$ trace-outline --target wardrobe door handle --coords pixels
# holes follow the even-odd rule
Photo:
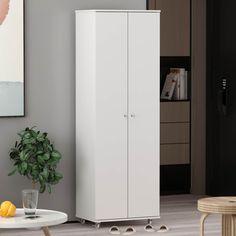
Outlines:
[[[124,114],[124,118],[127,118],[127,116],[128,115]]]
[[[227,103],[228,97],[227,78],[223,77],[221,80],[221,87],[219,91],[218,92],[218,109],[221,114],[226,116],[227,114]]]
[[[135,115],[133,114],[129,115],[132,117],[130,118],[135,118]]]

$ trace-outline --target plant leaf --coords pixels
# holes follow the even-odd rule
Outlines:
[[[45,153],[43,156],[43,159],[46,161],[50,159],[50,154],[49,153]]]
[[[39,164],[44,165],[45,163],[43,156],[39,155],[38,154],[37,159],[39,163]]]
[[[7,175],[10,176],[14,175],[17,170],[17,168],[16,168]]]
[[[37,139],[39,142],[43,142],[45,139],[45,138],[44,134],[40,133],[37,135]]]
[[[44,168],[42,173],[41,174],[45,180],[47,180],[49,175],[49,172],[47,168]]]
[[[49,194],[51,194],[51,185],[49,184],[47,184],[47,189]]]
[[[39,192],[42,193],[44,193],[46,188],[46,186],[43,182],[41,185],[40,183],[40,188]]]
[[[22,162],[21,166],[21,170],[23,173],[27,170],[28,164],[26,162]]]
[[[58,151],[54,150],[51,154],[52,157],[58,160],[62,159],[61,158],[61,155]]]
[[[63,178],[63,175],[61,173],[57,172],[56,171],[55,176],[56,180],[59,180]]]

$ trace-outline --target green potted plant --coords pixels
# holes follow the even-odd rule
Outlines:
[[[13,170],[9,173],[9,177],[17,172],[21,175],[25,176],[32,181],[33,188],[35,188],[38,183],[40,185],[39,192],[42,193],[47,189],[48,192],[51,193],[51,186],[56,184],[63,178],[62,174],[56,171],[57,166],[61,158],[60,152],[55,149],[54,146],[48,138],[48,134],[37,131],[33,128],[28,128],[28,127],[22,131],[18,135],[20,138],[20,140],[16,142],[14,147],[10,151],[10,158],[12,161],[14,166]]]

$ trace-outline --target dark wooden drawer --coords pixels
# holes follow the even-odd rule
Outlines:
[[[190,164],[189,151],[189,144],[168,144],[164,145],[161,145],[160,148],[160,161],[161,165],[169,165],[186,164]]]
[[[188,102],[161,102],[160,107],[160,120],[161,124],[163,122],[189,122],[190,120],[190,102],[186,101]]]
[[[185,143],[189,143],[189,139],[190,135],[189,128],[190,124],[188,123],[163,123],[159,126],[161,127],[160,132],[161,144],[172,144]]]

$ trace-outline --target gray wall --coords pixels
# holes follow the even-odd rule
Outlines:
[[[13,201],[19,207],[21,207],[21,190],[25,188],[31,188],[30,182],[23,177],[18,175],[11,177],[7,176],[11,166],[8,155],[10,147],[14,144],[17,132],[27,126],[37,126],[40,130],[49,132],[49,137],[55,142],[56,149],[57,147],[64,156],[59,168],[64,175],[63,181],[53,188],[53,194],[45,194],[40,196],[39,207],[44,208],[56,209],[67,212],[71,220],[74,219],[75,211],[75,120],[75,94],[74,90],[75,82],[75,54],[74,9],[81,9],[145,9],[146,5],[146,0],[40,0],[25,0],[25,43],[26,69],[25,73],[26,85],[26,116],[23,118],[0,118],[0,202],[7,199]]]

